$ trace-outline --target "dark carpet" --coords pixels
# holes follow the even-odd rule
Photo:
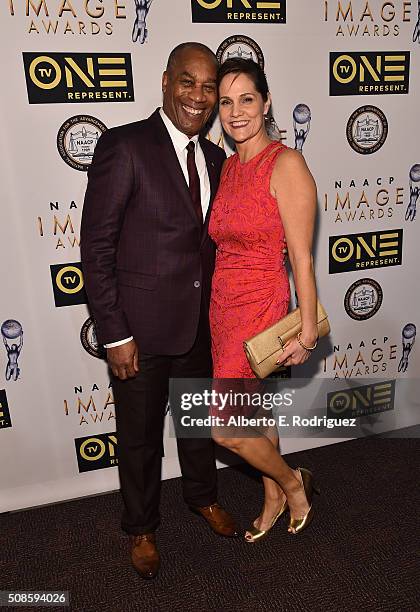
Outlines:
[[[121,502],[118,492],[0,516],[0,589],[69,590],[71,598],[71,610],[123,612],[136,611],[329,611],[420,611],[418,563],[416,557],[419,541],[416,527],[419,504],[417,464],[418,439],[369,439],[365,438],[287,455],[290,466],[306,466],[314,471],[322,491],[315,501],[317,506],[314,521],[307,531],[297,536],[288,534],[284,518],[277,524],[266,540],[255,544],[219,538],[182,503],[179,478],[164,482],[162,492],[162,523],[157,535],[163,563],[159,577],[151,582],[142,581],[128,563],[127,539],[119,530]],[[252,473],[241,467],[219,470],[220,501],[234,514],[243,530],[259,514],[263,489]]]

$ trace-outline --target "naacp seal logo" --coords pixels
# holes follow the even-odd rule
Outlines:
[[[228,59],[236,57],[244,59],[250,59],[259,64],[262,70],[264,70],[264,57],[261,49],[257,43],[252,39],[243,35],[234,35],[225,39],[219,46],[216,53],[217,58],[220,64],[221,64]]]
[[[99,344],[97,340],[95,326],[92,317],[89,317],[84,323],[81,329],[80,335],[80,339],[83,347],[91,356],[101,359],[105,358],[105,350],[103,346]]]
[[[349,288],[346,293],[344,301],[345,310],[350,317],[355,320],[363,320],[368,319],[375,315],[381,306],[383,298],[383,294],[382,289],[378,282],[369,278],[363,278],[353,283]]]
[[[70,118],[63,123],[59,130],[57,137],[57,147],[61,157],[70,167],[80,171],[87,171],[92,161],[94,150],[101,134],[107,129],[105,125],[95,117],[88,115],[78,115]]]
[[[374,153],[380,149],[386,140],[388,132],[388,123],[384,114],[379,108],[370,105],[366,105],[355,110],[350,117],[347,124],[347,138],[350,145],[355,151],[361,154],[370,154]]]

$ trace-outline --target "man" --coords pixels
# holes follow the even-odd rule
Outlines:
[[[198,135],[212,114],[217,98],[216,83],[217,61],[212,51],[200,43],[183,43],[171,52],[162,80],[163,107],[146,120],[108,130],[98,141],[90,170],[81,227],[82,260],[86,288],[99,342],[106,346],[115,396],[121,489],[125,507],[121,526],[130,535],[132,563],[143,578],[154,578],[160,564],[154,533],[159,523],[158,511],[163,448],[162,437],[169,377],[210,377],[212,372],[208,315],[211,279],[214,263],[214,246],[207,233],[211,203],[216,191],[225,154],[221,149]],[[230,537],[238,535],[233,519],[217,504],[216,475],[213,444],[209,439],[178,439],[178,452],[182,474],[184,499],[191,509],[203,516],[216,533]]]

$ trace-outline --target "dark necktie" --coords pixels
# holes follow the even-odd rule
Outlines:
[[[203,224],[203,216],[201,204],[200,186],[200,182],[195,160],[195,145],[193,141],[190,141],[187,146],[187,166],[189,178],[189,189],[196,214],[201,224]]]

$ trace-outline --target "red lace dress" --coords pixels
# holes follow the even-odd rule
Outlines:
[[[212,284],[210,319],[214,368],[214,378],[255,378],[243,350],[243,341],[249,338],[273,324],[287,313],[290,294],[288,278],[284,263],[284,253],[285,235],[276,200],[270,193],[270,180],[277,157],[287,148],[274,141],[246,163],[241,163],[237,153],[229,158],[212,209],[209,232],[217,247],[216,263]]]

